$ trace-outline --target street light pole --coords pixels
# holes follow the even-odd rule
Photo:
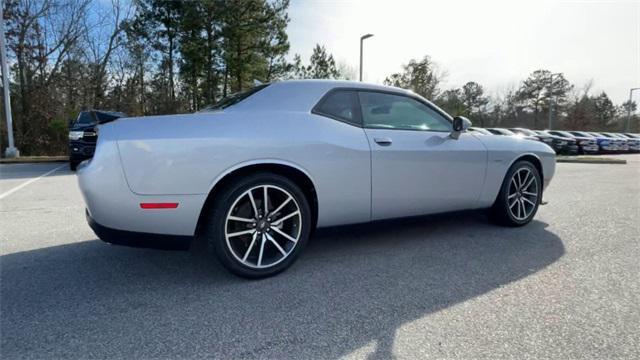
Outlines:
[[[561,75],[561,73],[553,73],[550,75],[549,92],[549,104],[548,125],[548,130],[552,129],[553,122],[552,113],[552,108],[553,88],[553,77],[559,75]]]
[[[640,90],[640,88],[631,88],[629,94],[628,113],[625,129],[626,132],[630,132],[631,112],[632,97],[633,91],[638,90]]]
[[[0,59],[2,72],[2,76],[4,95],[4,104],[7,124],[8,146],[5,150],[5,157],[19,157],[19,153],[14,144],[11,108],[9,82],[9,73],[6,58],[6,51],[4,29],[4,19],[2,15],[4,10],[4,1],[0,0]]]
[[[373,34],[367,34],[360,37],[360,56],[359,75],[359,81],[362,82],[363,78],[363,42],[364,40],[373,36]]]

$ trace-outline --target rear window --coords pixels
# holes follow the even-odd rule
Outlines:
[[[245,91],[235,93],[223,98],[217,102],[211,105],[206,106],[201,110],[204,111],[217,110],[224,109],[239,103],[270,85],[268,84],[262,84],[249,89]]]
[[[317,106],[313,109],[313,113],[326,116],[355,125],[360,126],[361,124],[358,104],[357,93],[351,90],[337,90],[331,92],[325,96]]]

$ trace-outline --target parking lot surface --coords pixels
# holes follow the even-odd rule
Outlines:
[[[28,164],[0,165],[0,312],[0,357],[4,359],[27,358],[228,358],[443,358],[640,358],[640,155],[626,155],[627,165],[558,164],[556,176],[545,194],[546,202],[532,223],[522,228],[502,228],[490,224],[482,212],[458,213],[319,231],[295,265],[281,275],[260,281],[245,280],[226,273],[197,242],[189,252],[149,250],[108,245],[97,239],[84,220],[84,207],[74,174],[64,167],[38,179],[61,164]]]

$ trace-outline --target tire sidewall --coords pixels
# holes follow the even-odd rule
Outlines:
[[[501,188],[500,195],[497,200],[501,212],[503,212],[502,216],[508,225],[517,226],[522,226],[527,224],[535,217],[542,198],[542,184],[540,175],[538,170],[534,165],[527,161],[518,161],[510,168],[506,175]],[[514,174],[524,168],[529,169],[535,177],[537,182],[537,191],[538,197],[534,209],[528,217],[522,220],[520,220],[514,217],[509,209],[508,198],[508,194],[511,180]]]
[[[215,200],[208,219],[207,240],[211,248],[222,265],[236,275],[249,278],[261,278],[275,275],[292,265],[306,245],[311,229],[311,213],[308,201],[303,193],[297,185],[285,177],[276,174],[266,173],[259,173],[247,177],[238,182],[226,187]],[[273,185],[283,188],[293,196],[299,207],[302,215],[300,236],[293,250],[286,259],[271,267],[262,269],[251,268],[241,263],[236,259],[227,246],[225,232],[226,218],[235,200],[249,189],[260,185]]]

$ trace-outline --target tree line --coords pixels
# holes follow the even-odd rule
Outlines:
[[[82,110],[97,109],[120,111],[133,116],[193,112],[229,94],[248,89],[256,83],[299,78],[355,79],[355,70],[344,63],[339,63],[323,45],[316,44],[308,61],[296,54],[288,61],[290,46],[287,33],[289,0],[210,0],[188,1],[158,0],[111,0],[110,6],[98,0],[7,0],[3,10],[10,68],[10,89],[16,144],[23,155],[66,154],[68,121]],[[552,78],[549,70],[534,71],[519,87],[499,96],[488,96],[481,84],[469,82],[460,88],[441,90],[444,74],[429,56],[404,65],[403,71],[389,76],[384,83],[409,89],[432,100],[450,113],[469,116],[478,126],[521,126],[543,129],[551,97],[558,128],[605,130],[621,130],[621,118],[629,107],[635,112],[635,102],[615,106],[604,92],[593,96],[587,87],[579,92],[561,75]],[[6,122],[2,119],[0,147],[6,147]]]
[[[628,112],[632,113],[631,132],[640,132],[635,101],[628,101],[616,106],[604,91],[592,94],[591,89],[594,84],[590,83],[579,89],[570,83],[562,73],[553,74],[548,70],[543,69],[534,71],[516,87],[506,90],[503,94],[491,96],[485,92],[484,87],[476,82],[470,81],[461,87],[443,90],[441,86],[445,75],[428,55],[419,60],[414,59],[404,66],[402,72],[393,74],[386,78],[384,84],[409,89],[431,100],[450,114],[460,115],[469,117],[477,127],[523,127],[533,129],[544,129],[548,127],[549,112],[552,111],[553,129],[624,132]]]

